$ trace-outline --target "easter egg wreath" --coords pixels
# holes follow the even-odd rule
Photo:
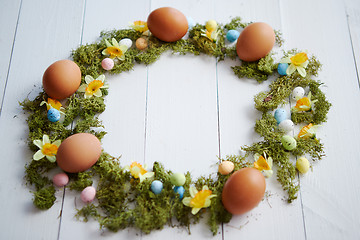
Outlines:
[[[239,38],[243,43],[252,34],[247,26],[254,29],[255,23],[245,23],[238,17],[231,20],[228,24],[220,25],[212,20],[203,25],[199,24],[192,25],[189,19],[188,37],[183,38],[183,29],[177,40],[165,41],[159,39],[150,27],[160,23],[149,22],[150,16],[147,22],[135,21],[130,29],[114,30],[101,33],[100,40],[94,43],[81,46],[72,52],[72,58],[81,72],[81,77],[75,69],[75,78],[82,78],[75,89],[66,93],[62,101],[51,96],[54,91],[45,90],[53,87],[52,82],[45,77],[52,74],[49,69],[44,75],[44,90],[33,100],[26,99],[21,104],[24,110],[29,113],[27,121],[29,128],[28,146],[34,153],[33,160],[26,165],[25,181],[33,188],[33,203],[40,209],[48,209],[54,204],[56,187],[66,185],[67,189],[82,192],[81,199],[89,204],[78,210],[77,217],[85,221],[91,218],[98,220],[101,227],[114,231],[130,227],[135,227],[146,233],[156,229],[162,229],[165,225],[186,227],[190,231],[190,225],[198,222],[205,212],[209,212],[208,223],[213,234],[217,233],[219,224],[229,222],[233,214],[241,214],[252,209],[263,199],[265,190],[265,177],[273,177],[273,164],[277,166],[277,179],[287,193],[289,202],[295,201],[299,189],[298,172],[306,173],[311,165],[305,157],[313,161],[321,160],[325,156],[322,143],[315,135],[316,128],[327,120],[327,114],[331,105],[320,88],[322,83],[312,78],[317,76],[321,65],[316,58],[296,49],[284,52],[280,62],[275,62],[274,55],[268,45],[265,54],[243,52],[239,54],[239,47],[228,42],[235,42]],[[64,159],[78,161],[78,156],[66,157],[64,151],[79,143],[65,144],[76,139],[77,134],[91,134],[95,145],[100,146],[100,141],[107,132],[93,130],[103,126],[97,116],[105,110],[104,98],[109,93],[104,73],[116,74],[133,69],[135,63],[148,65],[156,61],[164,51],[171,51],[176,54],[210,55],[220,61],[226,58],[235,59],[239,56],[247,55],[256,55],[257,59],[250,62],[242,60],[240,65],[231,67],[239,78],[252,78],[260,83],[267,80],[269,76],[275,76],[267,91],[260,92],[254,98],[256,109],[262,113],[262,117],[255,122],[255,130],[264,140],[241,148],[246,154],[228,156],[224,159],[219,159],[219,172],[193,179],[188,173],[175,173],[164,168],[161,163],[155,162],[150,169],[134,161],[130,166],[121,166],[120,158],[114,157],[99,148],[90,163],[74,168],[72,162],[66,163]],[[266,31],[273,43],[281,46],[283,41],[279,31]],[[290,96],[296,102],[289,117],[281,107],[289,101]],[[295,138],[286,134],[293,131],[294,123],[304,126]],[[48,171],[59,167],[66,171],[50,179]],[[246,198],[238,201],[231,195],[233,191],[238,191]],[[252,178],[250,183],[243,187],[244,179]],[[77,68],[68,59],[67,65]],[[96,178],[96,192],[92,186]],[[164,21],[152,16],[153,21]],[[96,194],[96,204],[91,202]],[[174,217],[177,223],[171,222]]]

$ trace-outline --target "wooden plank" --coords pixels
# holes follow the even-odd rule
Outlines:
[[[198,177],[203,174],[207,175],[216,171],[213,165],[217,162],[217,157],[219,150],[217,123],[216,63],[214,58],[206,56],[174,56],[166,54],[157,62],[149,67],[149,80],[146,149],[146,163],[151,166],[154,161],[162,162],[166,168],[176,172],[183,172],[190,171],[193,177]],[[181,11],[188,17],[192,17],[194,21],[203,24],[208,20],[215,17],[214,1],[173,1],[153,0],[150,5],[152,10],[165,6],[171,6]],[[178,229],[166,228],[141,237],[145,239],[163,239],[167,238],[176,239],[204,239],[211,238],[222,239],[221,228],[219,229],[218,234],[213,237],[204,220],[199,224],[191,227],[191,236],[187,233],[186,229]]]
[[[2,53],[2,57],[0,59],[0,106],[3,100],[3,96],[5,89],[11,58],[16,30],[21,3],[21,0],[17,0],[15,1],[1,1],[0,6],[1,4],[0,15],[0,22],[3,23],[0,29],[0,52]]]
[[[301,177],[301,191],[307,239],[359,239],[359,233],[358,228],[360,221],[358,217],[360,213],[359,200],[359,187],[358,174],[360,153],[356,150],[359,146],[358,134],[360,134],[358,104],[360,98],[357,77],[344,7],[340,1],[310,1],[306,0],[300,4],[294,1],[282,1],[282,9],[284,32],[289,43],[301,49],[306,49],[317,56],[323,64],[323,70],[318,76],[325,84],[323,89],[333,105],[328,117],[328,122],[323,125],[318,135],[324,142],[327,156],[324,161],[315,164],[313,171]],[[321,10],[321,17],[318,16]]]
[[[359,79],[360,73],[360,2],[355,0],[344,0],[346,13],[347,14],[349,33],[350,35],[354,58],[356,64],[357,72],[357,76],[360,86],[360,77]]]
[[[0,179],[2,183],[0,190],[0,203],[3,207],[1,212],[0,239],[57,239],[59,224],[59,216],[61,208],[62,192],[60,188],[57,193],[58,199],[54,206],[49,211],[40,211],[33,206],[29,189],[23,184],[24,164],[31,161],[33,153],[28,150],[26,143],[28,132],[26,122],[26,117],[23,113],[18,103],[27,97],[32,98],[37,95],[41,88],[42,74],[49,65],[56,60],[68,57],[70,50],[78,45],[80,39],[81,27],[82,2],[76,1],[35,1],[23,0],[22,4],[8,79],[0,122],[0,130],[3,137],[0,141],[2,148],[2,162],[3,166],[0,171]]]
[[[258,84],[255,80],[249,79],[238,79],[234,74],[230,66],[240,65],[239,61],[227,61],[218,63],[219,100],[220,108],[220,147],[222,157],[233,154],[240,154],[240,146],[249,145],[262,139],[254,131],[255,120],[261,118],[261,112],[257,111],[254,107],[253,97],[258,93],[268,89],[268,84],[274,79],[272,78],[262,84]],[[282,190],[280,185],[276,179],[276,173],[275,171],[273,177],[266,180],[267,184],[267,193],[271,196],[266,198],[254,209],[248,213],[238,216],[234,216],[230,223],[224,225],[224,239],[233,239],[237,238],[250,239],[303,239],[305,235],[302,225],[303,220],[300,200],[293,202],[291,205],[284,201],[286,193]],[[283,31],[282,26],[280,8],[278,1],[232,1],[225,4],[221,2],[217,2],[216,7],[216,18],[225,23],[230,21],[230,17],[240,16],[245,22],[256,21],[266,22],[275,29]],[[280,52],[279,48],[275,47],[274,51]],[[289,104],[285,106],[289,111]],[[257,230],[261,227],[261,231]]]
[[[106,75],[106,82],[110,85],[109,94],[106,98],[106,111],[99,116],[102,121],[108,134],[103,138],[102,145],[103,149],[110,154],[117,157],[121,155],[121,166],[130,165],[132,161],[144,162],[145,122],[146,102],[147,80],[147,70],[146,66],[140,65],[136,65],[134,71],[122,73],[119,75]],[[116,0],[109,0],[105,1],[87,1],[86,6],[84,20],[84,26],[82,38],[82,44],[92,43],[98,39],[99,35],[102,30],[124,29],[129,27],[130,23],[137,20],[146,20],[149,13],[150,6],[150,2],[146,1],[140,7],[138,2],[126,3],[125,7],[123,3]],[[92,220],[86,223],[80,222],[74,218],[76,211],[75,206],[78,210],[85,205],[80,199],[78,192],[67,190],[64,202],[63,214],[60,235],[61,239],[98,239],[101,237],[106,237],[106,239],[120,239],[130,238],[135,239],[140,237],[140,232],[133,229],[126,229],[117,233],[113,233],[106,230],[99,230],[99,223]]]

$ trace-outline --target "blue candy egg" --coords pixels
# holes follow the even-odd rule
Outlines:
[[[283,76],[287,75],[286,71],[288,67],[288,64],[286,63],[280,63],[279,62],[278,67],[277,69],[279,74]]]
[[[58,110],[54,108],[50,108],[47,113],[48,120],[52,122],[56,122],[60,120],[60,114],[59,110]]]
[[[191,30],[195,25],[195,20],[194,22],[193,18],[189,17],[187,17],[188,25],[188,30]]]
[[[184,196],[185,190],[183,186],[177,186],[175,187],[174,188],[174,192],[179,194],[179,198],[182,199]]]
[[[226,37],[229,42],[233,42],[237,40],[240,35],[240,33],[236,30],[229,30],[226,35]]]
[[[151,184],[151,191],[155,194],[160,194],[163,188],[163,184],[162,182],[158,180],[154,180]]]
[[[277,108],[274,114],[274,116],[278,124],[280,124],[282,121],[287,119],[288,117],[287,113],[285,109],[279,108],[278,110]]]

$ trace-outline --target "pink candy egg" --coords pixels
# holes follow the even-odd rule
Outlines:
[[[81,200],[86,203],[89,203],[93,201],[95,197],[96,193],[96,189],[93,186],[89,186],[85,188],[81,193]]]
[[[62,187],[68,184],[69,180],[69,178],[67,174],[65,173],[59,173],[54,176],[52,180],[53,180],[54,185],[58,187]]]
[[[111,70],[114,66],[114,61],[110,58],[106,58],[102,60],[101,64],[104,70]]]

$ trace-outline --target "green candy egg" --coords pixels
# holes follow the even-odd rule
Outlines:
[[[284,135],[281,140],[282,144],[285,149],[290,151],[296,148],[297,144],[296,140],[291,136],[287,135]]]
[[[181,186],[185,184],[186,179],[184,174],[182,173],[175,173],[171,175],[170,180],[173,185],[177,186]]]

